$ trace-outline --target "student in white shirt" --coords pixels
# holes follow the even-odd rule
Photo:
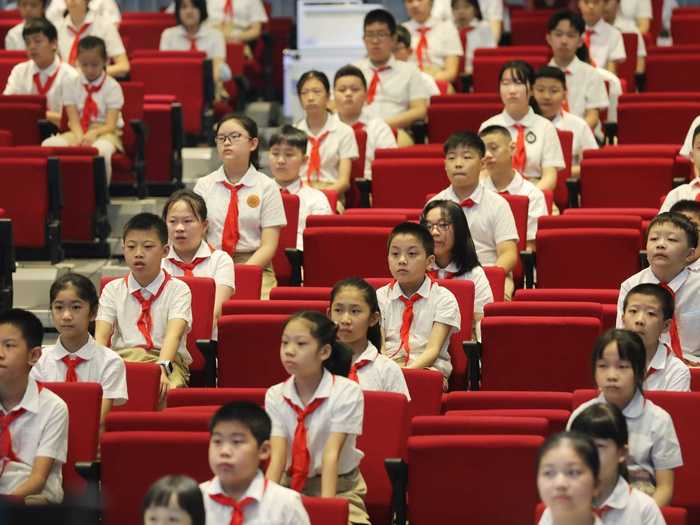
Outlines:
[[[481,48],[494,48],[497,44],[491,25],[486,21],[482,19],[482,13],[477,0],[452,0],[452,12],[455,24],[459,32],[465,32],[465,45],[464,50],[465,58],[465,62],[464,72],[469,74],[473,73],[473,60],[475,50]]]
[[[272,422],[270,445],[271,455],[266,478],[273,482],[279,483],[308,496],[337,497],[349,500],[349,523],[370,524],[364,501],[367,489],[359,465],[364,455],[356,446],[357,436],[361,434],[363,426],[364,399],[360,385],[346,377],[349,372],[352,352],[348,347],[336,339],[337,326],[324,315],[314,311],[302,311],[291,316],[284,325],[279,358],[290,377],[285,381],[269,388],[265,397],[265,408]]]
[[[681,184],[670,191],[665,198],[660,210],[661,212],[668,211],[677,201],[686,200],[700,201],[700,124],[692,129],[692,136],[686,141],[690,143],[687,152],[685,144],[680,154],[687,154],[693,161],[695,176],[689,183]],[[700,123],[700,116],[698,120]]]
[[[640,33],[647,33],[650,29],[651,20],[653,17],[652,0],[619,0],[619,17],[627,22],[634,23],[638,29]],[[617,3],[617,0],[612,0]]]
[[[543,190],[553,190],[557,182],[557,171],[565,167],[563,155],[557,133],[553,124],[543,117],[536,114],[530,104],[534,79],[534,72],[528,63],[520,61],[512,61],[503,65],[499,77],[500,95],[504,105],[503,112],[488,119],[480,125],[479,131],[490,125],[499,125],[508,128],[515,143],[515,149],[513,157],[513,167]]]
[[[118,3],[114,0],[90,0],[90,10],[94,12],[99,18],[118,27],[121,20],[121,13]],[[50,0],[46,12],[47,19],[48,18],[56,23],[62,18],[67,7],[66,0]]]
[[[174,525],[206,525],[206,514],[202,492],[196,481],[184,475],[167,475],[153,483],[144,497],[142,506],[143,512],[143,523],[151,525],[166,523],[170,523]]]
[[[23,34],[23,30],[26,22],[31,19],[44,18],[45,5],[44,0],[19,0],[17,5],[22,22],[12,27],[5,35],[5,49],[18,51],[25,50],[26,46]]]
[[[687,131],[683,144],[679,153],[681,155],[689,157],[692,161],[693,157],[691,155],[693,148],[694,140],[698,133],[700,133],[699,129],[700,125],[700,115],[695,117]],[[696,175],[698,175],[698,171],[696,167]]]
[[[612,25],[623,33],[635,33],[637,36],[637,57],[635,73],[640,74],[645,72],[645,61],[647,54],[645,41],[643,36],[635,21],[622,16],[619,9],[621,4],[619,0],[606,0],[604,4],[603,17],[606,22]]]
[[[490,33],[497,44],[500,40],[503,26],[504,12],[504,5],[503,0],[478,0],[478,5],[481,18],[490,25]],[[432,16],[444,20],[454,20],[457,25],[457,15],[456,10],[459,4],[463,4],[465,0],[433,0]]]
[[[262,0],[208,0],[207,3],[209,16],[212,23],[225,34],[227,41],[249,43],[259,38],[262,32],[262,25],[269,21]]]
[[[404,62],[415,63],[414,56],[414,51],[412,48],[412,37],[410,32],[403,24],[396,27],[396,41],[393,53],[395,59]],[[442,92],[434,76],[424,70],[420,70],[420,76],[430,97],[440,95]],[[453,88],[448,84],[446,93],[449,94],[453,92]]]
[[[597,67],[605,68],[614,73],[616,72],[616,64],[625,60],[626,56],[623,39],[621,32],[603,19],[603,8],[605,0],[578,0],[578,6],[586,25],[584,35],[584,43],[589,50],[592,64]]]
[[[676,202],[669,211],[679,213],[684,216],[693,224],[694,224],[700,236],[700,200],[689,200],[685,199]],[[690,259],[687,269],[695,274],[700,272],[700,250],[696,248],[694,255]]]

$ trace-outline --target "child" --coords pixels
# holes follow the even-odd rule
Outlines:
[[[162,216],[167,225],[170,243],[168,255],[162,261],[161,265],[164,271],[175,277],[183,276],[211,277],[216,283],[212,339],[217,340],[217,326],[224,302],[231,298],[235,291],[235,278],[233,261],[227,253],[213,248],[206,242],[206,233],[208,228],[207,208],[203,198],[190,190],[179,190],[172,194],[164,206]]]
[[[635,21],[625,17],[620,14],[620,9],[621,5],[628,5],[635,2],[627,0],[623,2],[620,0],[604,0],[603,17],[606,22],[612,25],[623,33],[635,33],[637,36],[637,60],[635,73],[640,74],[645,73],[645,61],[647,54],[645,40]],[[642,0],[643,3],[649,0]]]
[[[45,4],[45,0],[19,0],[17,4],[19,14],[23,21],[9,29],[5,36],[5,50],[21,51],[26,49],[25,41],[23,36],[23,32],[26,22],[32,19],[44,18]]]
[[[414,52],[412,48],[412,37],[410,32],[403,24],[396,27],[396,40],[393,53],[395,59],[399,61],[410,62],[414,56]],[[425,88],[431,97],[436,96],[441,94],[441,90],[437,83],[436,79],[428,72],[421,70],[420,75],[425,85]],[[428,106],[430,102],[428,99]],[[448,88],[448,94],[450,93]]]
[[[603,18],[603,12],[604,0],[578,0],[578,6],[586,25],[583,37],[584,43],[590,52],[592,66],[608,69],[611,73],[616,73],[617,63],[624,61],[626,56],[622,35],[619,30],[606,22]]]
[[[679,200],[671,207],[670,211],[679,213],[687,218],[690,222],[694,224],[700,236],[700,201],[696,200]],[[690,262],[687,267],[689,271],[696,273],[700,272],[700,249],[696,249],[694,255],[690,258]]]
[[[671,291],[674,297],[675,311],[668,333],[662,334],[661,341],[669,345],[676,357],[692,362],[700,361],[700,275],[689,271],[686,267],[695,252],[698,242],[698,231],[690,221],[680,214],[665,211],[653,219],[648,228],[646,248],[649,267],[632,276],[622,283],[618,301],[617,327],[622,327],[622,319],[624,299],[633,287],[641,283],[651,283],[660,284]]]
[[[118,3],[114,0],[90,0],[90,10],[95,13],[96,17],[104,21],[113,25],[118,28],[121,21],[121,15]],[[63,17],[67,7],[66,0],[49,0],[48,6],[46,10],[46,15],[50,20],[58,22]]]
[[[393,229],[388,240],[388,262],[393,281],[377,290],[377,296],[382,315],[382,326],[385,339],[384,353],[403,367],[420,369],[425,368],[440,371],[443,375],[443,386],[445,390],[452,370],[452,366],[448,349],[451,335],[460,330],[460,311],[455,296],[448,290],[440,286],[426,274],[435,262],[434,241],[430,232],[422,225],[406,222],[400,224]]]
[[[421,224],[425,226],[431,234],[434,240],[435,252],[435,260],[427,275],[434,279],[460,279],[473,281],[475,290],[474,303],[474,323],[472,331],[476,340],[481,340],[480,333],[480,323],[485,305],[493,302],[493,296],[488,279],[479,261],[471,234],[465,217],[459,205],[451,201],[445,200],[433,200],[426,205],[421,215]]]
[[[39,382],[96,382],[102,386],[101,431],[104,430],[105,419],[113,405],[118,406],[124,404],[128,400],[125,365],[121,358],[111,349],[97,344],[90,334],[89,329],[97,314],[98,304],[98,295],[93,283],[86,277],[72,272],[58,278],[52,285],[50,291],[50,304],[53,323],[59,334],[56,344],[45,349],[38,361],[32,368],[31,377]]]
[[[480,0],[475,5],[479,11],[479,19],[483,18],[489,25],[493,41],[497,43],[500,41],[503,23],[503,18],[504,4],[503,0]],[[459,29],[460,27],[460,17],[465,17],[464,11],[460,11],[460,7],[465,6],[465,0],[433,0],[432,16],[444,20],[453,20]],[[472,0],[467,0],[471,3]]]
[[[670,191],[664,200],[660,211],[664,212],[669,210],[678,200],[700,200],[700,121],[698,125],[692,129],[692,137],[686,138],[686,142],[689,146],[686,151],[686,146],[684,145],[681,154],[685,153],[690,157],[693,162],[695,171],[695,178],[689,183],[683,184]]]
[[[485,188],[500,194],[521,195],[529,198],[526,243],[527,250],[534,252],[538,218],[547,215],[547,207],[544,193],[512,167],[512,159],[514,147],[509,131],[501,126],[494,125],[483,128],[479,135],[485,144],[486,152],[484,158],[484,164],[487,175],[482,181]]]
[[[112,280],[103,289],[100,298],[95,330],[95,339],[98,345],[111,346],[126,362],[145,362],[156,363],[161,366],[160,399],[163,405],[169,389],[185,386],[188,380],[191,357],[186,348],[186,335],[192,325],[191,302],[191,293],[187,285],[161,269],[161,261],[168,253],[168,228],[159,216],[148,213],[141,213],[134,216],[126,223],[123,233],[123,247],[125,261],[131,271],[125,278]]]
[[[264,523],[284,525],[299,525],[310,524],[309,518],[301,500],[299,493],[279,485],[273,481],[266,480],[261,469],[261,464],[270,458],[270,443],[271,423],[270,418],[262,408],[249,402],[233,402],[221,406],[213,416],[210,423],[209,464],[216,477],[201,484],[208,525],[230,523]]]
[[[646,354],[646,372],[644,384],[644,390],[690,391],[690,373],[687,366],[676,356],[666,344],[659,341],[661,334],[669,330],[673,317],[674,308],[673,295],[669,291],[657,284],[645,283],[634,286],[624,298],[622,320],[624,328],[638,334],[644,343]]]
[[[336,340],[337,326],[319,312],[303,311],[292,315],[284,325],[280,353],[283,366],[290,375],[289,379],[268,389],[265,399],[265,408],[272,422],[270,446],[271,454],[267,474],[269,480],[287,486],[308,496],[339,497],[349,500],[349,522],[355,524],[369,524],[367,511],[363,500],[367,489],[358,465],[365,454],[356,448],[357,436],[362,433],[364,400],[360,386],[346,377],[350,369],[351,351],[342,343]]]
[[[121,131],[124,125],[121,115],[121,110],[124,104],[124,97],[121,87],[117,81],[106,74],[107,57],[104,40],[95,36],[88,36],[79,41],[77,60],[82,73],[80,77],[67,84],[65,88],[64,102],[70,131],[50,137],[42,142],[42,146],[94,146],[104,159],[108,185],[111,177],[111,157],[115,151],[125,151],[121,139]]]
[[[168,475],[158,480],[152,484],[144,498],[142,506],[143,525],[159,525],[163,524],[178,525],[206,525],[205,509],[202,494],[196,481],[184,475]]]
[[[651,497],[630,486],[627,479],[629,476],[626,465],[628,453],[628,432],[626,420],[620,408],[610,403],[598,403],[590,406],[581,412],[571,424],[572,431],[579,432],[592,438],[596,446],[600,462],[600,470],[598,492],[594,500],[594,505],[604,525],[621,524],[650,525],[665,525],[665,521],[659,508]]]
[[[562,432],[549,437],[541,447],[537,459],[537,484],[540,498],[546,506],[538,525],[551,525],[581,523],[596,525],[603,525],[600,519],[593,511],[592,504],[599,485],[600,461],[595,445],[589,437],[575,432]]]
[[[410,19],[402,24],[410,31],[415,60],[420,70],[428,72],[437,80],[452,82],[456,80],[458,75],[459,57],[464,55],[459,35],[453,21],[445,21],[431,16],[432,0],[404,0],[404,5]]]
[[[651,20],[653,16],[651,0],[613,0],[617,8],[617,18],[623,21],[626,25],[630,25],[640,33],[644,34],[649,32]],[[664,11],[666,10],[667,2],[663,2],[663,7]]]
[[[0,315],[0,494],[20,498],[26,501],[59,503],[63,500],[62,477],[62,464],[66,462],[68,433],[68,410],[65,402],[47,388],[40,385],[30,376],[30,371],[41,355],[41,344],[44,332],[40,320],[29,312],[19,309],[10,309]]]
[[[276,281],[271,262],[277,249],[281,227],[287,224],[282,199],[277,186],[270,178],[256,169],[258,140],[258,129],[255,121],[245,116],[229,114],[221,119],[215,128],[215,139],[219,156],[223,163],[219,169],[198,180],[194,187],[194,192],[202,196],[206,202],[209,218],[207,237],[209,243],[231,255],[235,264],[254,264],[263,268],[262,298],[267,298]]]
[[[673,495],[674,469],[683,465],[680,448],[671,416],[663,409],[644,397],[642,384],[645,376],[645,351],[643,342],[637,334],[626,330],[611,329],[597,339],[592,355],[592,369],[595,382],[600,392],[597,397],[584,403],[574,410],[567,425],[569,429],[573,421],[589,406],[599,403],[610,403],[616,405],[624,414],[630,434],[628,464],[631,485],[652,496],[659,507],[669,504]]]
[[[479,181],[480,172],[484,165],[485,146],[482,140],[475,133],[466,132],[452,134],[444,144],[445,162],[445,169],[451,184],[448,188],[438,193],[432,200],[448,200],[458,203],[465,214],[475,246],[478,259],[483,266],[500,266],[508,275],[513,269],[517,261],[518,253],[517,244],[518,236],[512,212],[506,200],[485,188]],[[506,296],[512,295],[513,287],[512,277],[506,281]]]
[[[352,160],[358,157],[358,148],[352,128],[339,120],[336,115],[330,113],[328,109],[330,98],[330,87],[328,79],[323,72],[312,70],[304,73],[297,83],[297,92],[306,116],[294,126],[306,133],[308,138],[307,155],[308,159],[302,167],[302,172],[306,183],[319,189],[329,189],[335,191],[341,199],[349,188]]]
[[[371,180],[372,176],[371,166],[374,159],[376,149],[383,148],[397,148],[396,139],[391,129],[384,120],[374,117],[370,117],[365,109],[365,103],[367,99],[367,87],[366,80],[361,70],[351,65],[347,65],[340,68],[336,73],[334,79],[334,95],[336,110],[340,120],[354,129],[363,129],[367,135],[365,150],[364,178]]]
[[[338,340],[347,345],[352,351],[352,364],[348,378],[358,382],[363,390],[371,390],[401,393],[410,401],[410,394],[401,368],[393,361],[382,354],[381,313],[375,289],[363,279],[353,277],[337,282],[332,289],[330,301],[329,316],[338,327],[337,334]]]
[[[297,231],[297,249],[303,250],[303,233],[308,215],[329,215],[333,213],[327,197],[322,191],[304,183],[301,173],[301,168],[307,159],[307,135],[302,131],[290,125],[285,125],[271,137],[269,144],[269,162],[271,173],[281,192],[293,194],[299,196],[299,217]]]
[[[580,60],[575,54],[584,41],[583,36],[586,30],[585,23],[579,14],[569,10],[561,10],[552,15],[548,22],[546,40],[552,51],[553,57],[548,64],[563,71],[566,75],[565,83],[569,90],[565,92],[564,109],[576,116],[584,118],[590,128],[595,128],[599,122],[599,111],[609,106],[609,101],[603,80],[597,72],[596,68]]]
[[[451,5],[454,22],[458,30],[465,33],[465,46],[464,50],[465,60],[464,72],[468,74],[473,74],[473,60],[475,50],[481,48],[494,48],[497,44],[491,25],[486,21],[482,19],[482,13],[477,0],[452,0]]]
[[[481,124],[479,131],[491,125],[499,125],[507,128],[516,144],[513,159],[513,167],[529,179],[536,183],[537,187],[543,190],[553,190],[557,182],[557,171],[565,167],[563,155],[556,130],[553,124],[546,119],[536,114],[530,104],[534,79],[534,73],[530,65],[522,61],[514,61],[505,63],[499,74],[500,95],[504,106],[503,112],[490,118]]]
[[[268,16],[261,0],[209,0],[207,4],[211,22],[222,31],[229,42],[236,42],[249,43],[255,41],[262,35],[262,25],[268,22]],[[248,48],[247,53],[251,52]]]
[[[686,134],[679,154],[685,156],[689,158],[693,161],[693,157],[692,152],[695,138],[698,132],[698,127],[700,127],[700,114],[692,122]],[[696,178],[698,175],[698,170],[696,166],[695,171]]]
[[[47,109],[46,118],[55,125],[59,125],[67,86],[79,78],[78,72],[73,68],[60,60],[57,54],[57,35],[56,28],[45,18],[30,19],[24,24],[21,35],[32,58],[13,67],[3,93],[5,95],[32,94],[45,95],[47,100]]]

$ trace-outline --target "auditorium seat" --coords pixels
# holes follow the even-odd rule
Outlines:
[[[263,407],[266,388],[233,388],[217,387],[215,388],[181,388],[168,391],[167,399],[167,411],[188,407],[192,408],[201,407],[219,406],[232,401],[245,401],[257,404]]]
[[[245,300],[260,299],[261,295],[262,281],[262,267],[250,264],[235,264],[235,284],[236,288],[231,300]]]
[[[461,102],[457,103],[430,105],[428,109],[428,142],[433,143],[443,143],[453,133],[469,130],[476,132],[481,124],[489,118],[501,112],[503,108],[501,101],[490,103],[486,102],[466,103]],[[503,62],[499,59],[495,59],[499,68]],[[475,61],[475,76],[479,70]],[[493,58],[484,59],[495,63]],[[492,91],[497,92],[497,84]]]
[[[347,500],[342,498],[327,498],[302,496],[302,502],[309,516],[311,524],[336,525],[347,525],[348,521],[349,508]]]
[[[285,253],[287,249],[296,250],[299,218],[299,209],[300,203],[299,196],[287,193],[282,195],[285,216],[287,224],[280,229],[278,245],[273,258],[272,263],[278,284],[283,285],[287,285],[294,284],[293,279],[293,269],[289,262]],[[296,278],[299,280],[300,276]]]
[[[145,411],[150,412],[158,410],[161,372],[161,367],[154,363],[147,363],[125,362],[126,370],[126,376],[129,399],[126,404],[119,406],[113,406],[112,411],[119,412]]]
[[[376,159],[372,164],[372,170],[373,174],[371,183],[372,193],[372,206],[378,208],[424,208],[426,194],[435,194],[449,186],[450,184],[445,171],[443,158],[425,158],[391,159]]]
[[[496,416],[472,415],[467,416],[455,415],[444,415],[440,416],[424,416],[414,417],[411,422],[411,436],[452,435],[530,435],[547,437],[549,424],[545,418]]]
[[[409,413],[411,418],[418,416],[436,416],[440,414],[441,410],[443,392],[442,388],[443,382],[443,377],[441,373],[434,370],[401,368],[408,387],[411,398],[409,405]]]

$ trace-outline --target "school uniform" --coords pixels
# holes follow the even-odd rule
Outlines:
[[[395,362],[379,352],[373,344],[368,341],[367,347],[364,352],[357,356],[353,356],[352,364],[353,372],[357,375],[357,380],[362,390],[392,392],[403,394],[409,401],[411,400],[409,390],[404,376],[400,366]]]
[[[687,266],[687,269],[691,272],[696,273],[700,273],[700,259],[698,259],[693,262]]]
[[[411,33],[411,46],[414,51],[411,56],[410,60],[416,63],[420,69],[431,68],[438,70],[443,69],[446,57],[455,56],[463,56],[464,52],[458,32],[452,20],[441,20],[432,16],[423,23],[419,23],[412,19],[401,24]],[[425,39],[421,45],[422,35],[425,34]]]
[[[8,50],[21,51],[26,50],[26,45],[22,33],[24,28],[25,22],[23,21],[18,24],[14,26],[6,33],[5,38],[5,49]]]
[[[643,36],[639,30],[635,20],[631,20],[622,16],[618,15],[612,25],[623,33],[635,33],[637,36],[637,58],[643,58],[647,56],[646,45]]]
[[[209,19],[213,24],[220,24],[226,38],[240,38],[241,33],[247,30],[255,23],[265,23],[269,20],[261,0],[207,0],[207,8]]]
[[[299,196],[299,216],[297,232],[297,249],[303,250],[303,232],[305,228],[307,219],[309,215],[329,215],[333,214],[330,204],[327,197],[322,191],[307,185],[303,183],[301,179],[298,179],[291,184],[285,187],[278,185],[281,191]]]
[[[503,0],[479,0],[478,3],[484,20],[494,20],[503,21]],[[433,5],[431,13],[433,17],[439,18],[445,20],[452,20],[453,18],[451,4],[451,0],[433,0]]]
[[[116,26],[121,22],[121,15],[119,7],[115,0],[90,0],[89,9],[93,12],[101,19]],[[65,0],[51,0],[46,10],[46,18],[55,24],[63,17],[67,8]]]
[[[248,499],[253,500],[243,506],[243,524],[248,525],[310,525],[309,517],[302,503],[300,494],[271,481],[265,479],[263,472],[259,470],[237,502],[238,503]],[[232,523],[233,506],[220,501],[219,496],[225,496],[219,477],[215,477],[200,484],[206,515],[206,525],[215,525]]]
[[[558,68],[565,73],[567,94],[568,111],[573,114],[580,117],[585,117],[586,110],[593,109],[606,109],[609,105],[609,100],[603,79],[596,73],[596,68],[582,61],[576,55],[571,62],[565,67],[559,67],[553,59],[549,61],[550,66]]]
[[[658,506],[650,496],[630,486],[624,478],[620,476],[613,491],[606,500],[596,507],[601,514],[602,525],[665,525],[666,523]]]
[[[630,480],[633,485],[639,483],[656,485],[655,470],[674,469],[683,465],[680,447],[671,416],[663,409],[644,397],[638,389],[633,398],[623,410],[627,424],[629,436],[629,453],[627,464],[630,474]],[[607,402],[602,392],[597,397],[582,404],[574,410],[567,424],[567,430],[571,428],[571,424],[581,412],[591,405]]]
[[[700,115],[693,120],[690,126],[686,135],[682,146],[679,154],[684,156],[691,157],[691,152],[693,148],[693,135],[695,130],[700,124]]]
[[[238,212],[237,228],[238,238],[232,256],[235,263],[246,263],[261,244],[261,233],[264,228],[285,226],[287,222],[280,192],[276,183],[266,175],[260,172],[251,164],[247,171],[235,186],[241,186],[237,192]],[[199,179],[192,190],[203,197],[207,205],[209,226],[206,240],[217,249],[222,249],[223,237],[231,196],[231,192],[223,183],[229,183],[222,165],[220,168],[206,176]],[[269,290],[276,285],[272,264],[263,269],[263,297],[269,294]]]
[[[619,30],[601,18],[595,25],[586,27],[586,32],[590,32],[590,57],[597,67],[605,68],[608,62],[619,62],[625,60],[626,56],[622,35]]]
[[[545,508],[545,509],[537,525],[553,525],[553,521],[550,508]],[[603,525],[603,523],[598,516],[594,516],[594,521],[593,525]]]
[[[115,406],[125,404],[128,399],[125,364],[122,359],[112,350],[96,343],[93,337],[89,336],[86,344],[75,352],[68,352],[62,344],[60,337],[54,346],[43,349],[41,357],[31,369],[30,376],[40,382],[61,382],[68,381],[68,365],[63,360],[81,360],[74,368],[77,382],[92,382],[101,384],[103,399],[112,400]]]
[[[413,316],[409,331],[408,342],[408,350],[402,340],[401,335],[404,311],[407,307],[403,300],[412,298],[404,295],[401,288],[395,281],[377,290],[377,296],[382,316],[382,326],[385,337],[384,354],[403,366],[408,365],[425,351],[434,323],[449,325],[450,330],[434,363],[428,368],[437,370],[443,374],[443,383],[445,387],[452,371],[451,359],[448,351],[451,335],[460,330],[461,322],[460,310],[455,296],[447,289],[434,282],[426,276],[423,282],[413,295],[421,296],[413,305]]]
[[[500,125],[508,129],[514,142],[517,142],[518,130],[517,126],[524,126],[524,141],[526,156],[526,163],[523,175],[530,180],[534,179],[539,180],[542,175],[542,168],[553,167],[560,171],[565,165],[562,149],[554,125],[547,119],[534,113],[530,106],[528,113],[519,121],[514,120],[505,110],[499,114],[492,117],[481,124],[479,131],[490,125]]]
[[[304,405],[298,395],[293,376],[267,390],[265,398],[265,408],[272,422],[271,436],[285,438],[288,444],[285,472],[291,467],[294,438],[299,418],[292,405],[298,409],[310,408],[317,400],[323,399],[314,410],[305,417],[304,422],[306,430],[306,447],[308,451],[309,463],[307,478],[301,491],[303,495],[320,496],[323,451],[331,433],[345,433],[346,438],[338,456],[337,470],[338,474],[337,497],[348,499],[350,510],[350,522],[355,523],[369,523],[368,517],[363,498],[366,493],[366,486],[358,467],[364,455],[356,446],[357,436],[362,435],[364,407],[364,399],[361,388],[357,383],[345,377],[333,375],[324,368],[322,379],[308,404]],[[284,475],[282,485],[288,485],[291,481],[289,475]]]
[[[0,494],[8,495],[29,478],[36,457],[47,457],[55,460],[40,495],[52,503],[60,503],[63,499],[62,476],[62,465],[66,462],[68,435],[68,407],[62,399],[47,388],[39,386],[33,378],[29,377],[27,387],[19,404],[8,412],[0,403],[0,418],[24,410],[24,412],[9,423],[12,457],[0,458]]]
[[[144,362],[156,362],[166,334],[167,322],[173,319],[185,320],[187,327],[180,340],[176,355],[172,360],[173,370],[169,377],[172,387],[185,386],[189,375],[189,367],[192,359],[186,347],[186,335],[192,327],[191,294],[189,287],[183,282],[161,270],[156,278],[143,288],[130,273],[124,278],[111,280],[103,289],[100,298],[97,320],[109,323],[113,326],[112,347],[125,361]],[[155,297],[150,307],[151,327],[150,332],[143,333],[138,323],[143,314],[141,304],[135,295],[138,291],[145,301]]]
[[[382,149],[397,148],[397,141],[391,129],[383,119],[369,116],[364,107],[356,123],[352,125],[354,129],[357,125],[367,133],[367,140],[365,150],[365,155],[364,178],[371,180],[372,176],[372,171],[371,166],[376,154],[376,149]]]
[[[653,15],[652,4],[651,0],[620,0],[619,13],[618,18],[622,18],[628,21],[636,24],[636,20],[640,18],[645,18],[652,19]]]
[[[86,36],[97,36],[104,40],[107,54],[110,59],[122,55],[126,54],[126,50],[119,34],[114,24],[100,17],[93,10],[88,10],[81,27],[75,27],[69,15],[66,15],[54,22],[58,35],[58,47],[59,53],[64,61],[71,62],[71,51],[75,43],[76,39],[80,40]]]
[[[573,132],[572,153],[572,165],[576,166],[580,164],[583,155],[583,151],[589,149],[598,149],[599,147],[592,130],[586,121],[582,118],[571,113],[562,110],[551,121],[558,130]]]
[[[195,50],[200,51],[206,54],[207,58],[212,59],[219,58],[217,59],[226,60],[226,43],[222,32],[219,30],[207,24],[201,24],[194,36],[190,36],[184,26],[180,25],[165,29],[161,34],[159,49],[163,51],[191,51],[194,45]]]
[[[475,18],[470,23],[466,36],[464,53],[465,55],[465,63],[464,72],[471,74],[473,71],[473,62],[475,50],[481,48],[495,48],[497,45],[494,38],[490,24],[484,20],[479,20]]]
[[[657,350],[647,367],[645,380],[643,385],[644,391],[652,391],[657,390],[689,392],[690,388],[691,375],[687,366],[683,361],[676,357],[668,346],[662,343],[659,343]]]
[[[681,200],[698,200],[700,193],[700,177],[696,177],[689,183],[683,184],[674,188],[667,194],[661,207],[659,212],[668,212],[674,204]]]
[[[431,97],[436,96],[441,94],[440,89],[434,77],[428,73],[424,71],[420,71],[420,76],[429,95]],[[430,106],[430,97],[427,101]]]

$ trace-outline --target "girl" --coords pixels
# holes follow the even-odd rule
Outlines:
[[[682,466],[683,462],[679,443],[671,417],[666,411],[643,396],[642,386],[646,371],[646,355],[642,340],[637,334],[626,330],[611,329],[598,338],[591,357],[594,379],[600,391],[600,395],[578,407],[571,415],[568,426],[590,405],[606,402],[617,406],[624,414],[629,432],[629,456],[627,460],[631,485],[652,496],[659,507],[670,504],[673,493],[674,476],[673,469]]]
[[[629,486],[628,481],[629,475],[626,466],[628,451],[628,433],[625,418],[621,410],[613,404],[599,403],[590,406],[578,415],[571,425],[572,430],[587,435],[592,438],[597,448],[601,466],[599,490],[594,502],[604,525],[618,524],[651,525],[665,525],[665,521],[658,507],[652,498],[638,490]]]
[[[180,190],[171,195],[163,209],[162,216],[168,227],[170,252],[162,261],[162,268],[173,276],[212,277],[216,283],[216,289],[212,338],[217,341],[217,324],[221,314],[222,304],[232,296],[235,290],[234,267],[233,261],[227,253],[211,248],[206,241],[206,234],[208,225],[206,204],[201,196],[189,190]]]
[[[152,484],[144,498],[142,509],[144,525],[205,525],[206,517],[202,494],[196,481],[186,476],[180,475],[170,475],[162,478]]]
[[[68,126],[70,131],[50,137],[42,142],[42,146],[91,146],[96,148],[105,161],[107,185],[111,177],[111,157],[116,150],[124,151],[120,136],[123,125],[121,110],[124,104],[123,92],[118,82],[106,74],[107,54],[104,40],[95,36],[88,36],[79,41],[77,59],[82,74],[65,87],[64,107],[68,120]]]
[[[421,223],[430,231],[435,243],[435,260],[428,274],[435,279],[461,279],[474,281],[475,290],[473,334],[476,340],[480,340],[480,321],[483,317],[484,306],[493,302],[493,296],[488,279],[478,259],[466,218],[459,205],[451,201],[443,200],[436,200],[428,203],[424,209],[421,218]]]
[[[94,284],[86,277],[71,272],[58,278],[50,287],[50,304],[52,321],[60,336],[55,345],[44,349],[38,362],[32,367],[31,376],[36,380],[42,382],[98,382],[102,387],[103,393],[101,409],[101,432],[104,428],[104,421],[112,406],[124,404],[128,400],[125,365],[122,359],[110,349],[96,343],[89,330],[96,317],[98,306],[98,296]]]
[[[294,125],[308,134],[307,159],[301,169],[302,176],[308,184],[319,189],[329,189],[335,191],[341,198],[350,186],[351,160],[358,157],[358,148],[352,128],[344,123],[335,115],[329,112],[330,88],[329,81],[325,74],[318,71],[313,70],[303,73],[297,84],[297,91],[306,117]]]
[[[549,437],[541,447],[537,460],[537,485],[540,496],[546,507],[538,525],[603,525],[593,510],[592,504],[598,490],[600,467],[599,457],[594,443],[589,437],[575,432],[563,432]]]
[[[248,43],[258,39],[262,32],[262,25],[269,21],[262,0],[207,0],[208,9],[213,24],[222,31],[228,41]],[[250,55],[250,50],[246,52]]]
[[[500,72],[499,79],[501,99],[504,105],[503,112],[490,118],[480,125],[480,130],[491,125],[498,125],[508,128],[515,144],[515,150],[513,154],[513,167],[543,190],[554,190],[557,180],[557,171],[565,167],[562,150],[555,127],[550,121],[535,113],[530,104],[534,79],[534,72],[528,63],[519,60],[505,63]]]
[[[265,407],[272,421],[270,464],[267,471],[267,478],[310,496],[341,497],[348,500],[350,509],[349,523],[369,524],[368,516],[363,499],[366,493],[366,485],[358,467],[364,454],[356,448],[357,435],[362,431],[364,400],[360,386],[345,377],[350,369],[351,353],[349,348],[337,340],[337,327],[332,321],[318,312],[302,311],[290,317],[284,325],[280,353],[283,366],[290,375],[288,380],[272,387],[266,392]]]
[[[478,0],[451,0],[452,12],[455,24],[460,34],[465,33],[464,45],[465,63],[464,72],[471,75],[473,71],[473,60],[475,50],[479,48],[492,48],[496,47],[496,42],[494,38],[490,24],[483,19]]]
[[[352,351],[352,364],[348,378],[358,382],[363,390],[372,390],[402,393],[410,400],[409,391],[403,374],[399,365],[379,352],[382,347],[382,337],[380,325],[381,315],[375,289],[363,279],[353,277],[337,282],[331,291],[329,315],[338,328],[338,340],[347,345]]]
[[[249,117],[230,114],[223,117],[216,126],[215,137],[218,152],[223,164],[219,169],[198,180],[193,191],[203,197],[209,213],[207,240],[214,247],[232,255],[235,264],[254,264],[263,268],[262,298],[268,298],[270,289],[277,284],[271,262],[277,249],[281,227],[287,224],[281,195],[275,181],[256,169],[259,142],[257,124]]]

